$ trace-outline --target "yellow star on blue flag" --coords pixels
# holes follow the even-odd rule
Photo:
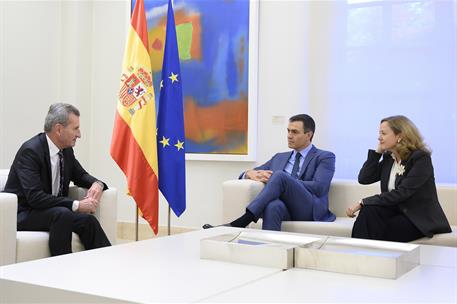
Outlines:
[[[164,136],[162,136],[162,140],[160,141],[159,141],[163,146],[164,147],[171,145],[169,143],[169,138],[167,138]]]
[[[181,149],[185,149],[184,148],[183,146],[184,142],[180,142],[179,139],[176,144],[173,146],[177,147],[178,151]]]
[[[174,74],[172,71],[171,74],[168,78],[171,79],[171,80],[173,84],[176,80],[176,82],[178,81],[177,76],[178,78],[178,74]]]

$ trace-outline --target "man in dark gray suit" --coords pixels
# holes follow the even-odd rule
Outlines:
[[[246,213],[239,218],[226,225],[236,227],[244,227],[263,216],[263,229],[280,231],[282,221],[335,221],[335,215],[328,210],[328,192],[335,169],[335,155],[331,152],[318,149],[311,143],[315,130],[315,122],[309,115],[299,114],[290,118],[288,128],[288,146],[294,151],[275,154],[267,163],[242,173],[239,178],[247,178],[265,183],[265,187],[253,201],[246,207]],[[203,229],[214,227],[209,224],[204,224]]]
[[[108,189],[106,185],[86,172],[74,156],[73,148],[77,139],[81,137],[79,126],[79,111],[72,105],[61,103],[51,105],[45,120],[44,131],[25,142],[18,151],[11,167],[4,191],[17,194],[18,204],[17,229],[29,231],[49,231],[49,247],[52,256],[71,253],[72,232],[77,233],[86,250],[111,245],[97,219],[91,214],[95,212],[104,189]],[[73,181],[75,185],[89,189],[85,198],[79,201],[68,198],[69,186],[69,181]]]

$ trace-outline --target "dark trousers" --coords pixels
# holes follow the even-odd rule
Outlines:
[[[352,237],[357,238],[403,242],[409,242],[420,238],[424,236],[408,218],[396,207],[387,207],[375,205],[364,205],[361,209],[352,229]]]
[[[254,216],[257,221],[262,215],[263,219],[262,229],[280,231],[282,221],[292,220],[299,221],[308,221],[313,220],[312,194],[304,187],[300,181],[292,177],[287,173],[280,171],[275,171],[263,189],[258,195],[247,207],[247,208]]]
[[[17,231],[49,231],[49,247],[52,256],[70,253],[72,252],[71,244],[73,231],[78,235],[86,250],[109,246],[111,245],[107,237],[98,221],[94,216],[87,214],[76,213],[64,207],[55,207],[47,209],[37,209],[22,211],[18,215]]]

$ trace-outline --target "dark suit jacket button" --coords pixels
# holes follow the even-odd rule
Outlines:
[[[406,208],[404,208],[403,211],[405,213],[407,213],[408,209]]]

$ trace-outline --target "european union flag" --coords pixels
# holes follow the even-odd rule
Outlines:
[[[186,207],[185,172],[185,134],[184,129],[183,106],[182,87],[176,31],[173,10],[171,0],[168,1],[168,9],[165,48],[164,53],[160,93],[158,117],[157,121],[158,131],[157,135],[158,147],[159,188],[169,204],[174,213],[179,216],[183,213]]]

